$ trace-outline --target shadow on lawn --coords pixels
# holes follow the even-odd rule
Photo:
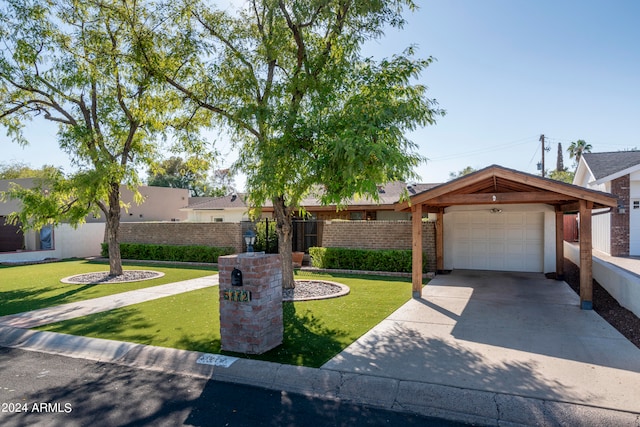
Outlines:
[[[105,339],[114,339],[145,344],[152,344],[154,336],[150,334],[135,333],[136,330],[148,329],[151,325],[144,317],[140,315],[137,309],[128,307],[124,307],[119,309],[95,314],[48,325],[37,329],[79,336],[93,337],[97,337]],[[123,337],[121,334],[127,331],[134,331]]]
[[[345,330],[327,327],[321,318],[315,317],[310,310],[297,310],[296,303],[283,302],[283,316],[284,330],[283,343],[274,349],[261,355],[247,355],[229,352],[222,352],[225,354],[286,364],[314,367],[319,367],[342,350],[345,345],[339,340],[349,335]]]
[[[0,316],[14,314],[63,304],[69,302],[67,299],[72,296],[92,288],[100,285],[96,284],[88,284],[74,287],[60,294],[44,297],[41,296],[60,288],[56,286],[51,286],[44,288],[36,288],[5,291],[0,293]]]

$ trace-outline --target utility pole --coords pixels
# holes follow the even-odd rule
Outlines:
[[[541,142],[542,151],[541,149],[542,156],[541,163],[541,176],[545,178],[545,138],[544,134],[542,134],[539,139]]]

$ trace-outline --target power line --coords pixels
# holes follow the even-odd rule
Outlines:
[[[520,139],[507,143],[469,151],[465,151],[464,153],[458,153],[441,156],[439,157],[429,158],[429,161],[437,161],[448,160],[476,155],[477,154],[490,152],[494,151],[499,150],[506,147],[511,147],[530,143],[532,139],[537,137],[534,136]]]

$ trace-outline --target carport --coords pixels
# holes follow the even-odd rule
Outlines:
[[[485,269],[497,269],[495,261],[508,254],[509,259],[505,269],[515,271],[532,271],[551,272],[545,268],[545,246],[555,246],[555,272],[558,280],[564,277],[563,214],[579,212],[580,221],[580,306],[584,309],[592,309],[592,230],[591,225],[592,209],[617,208],[617,199],[612,195],[506,168],[495,165],[486,168],[414,195],[407,201],[398,204],[397,210],[412,211],[413,268],[412,273],[414,298],[420,298],[422,289],[422,218],[425,213],[436,213],[436,264],[439,271],[445,270],[445,264],[455,265],[455,258],[463,255],[455,247],[457,240],[454,235],[457,228],[466,228],[469,235],[465,241],[468,250],[464,254],[468,260],[482,254],[487,258]],[[474,249],[473,237],[477,242],[500,235],[491,245],[476,245],[478,249]],[[547,239],[550,221],[555,232]],[[456,221],[453,228],[451,223],[445,224],[445,213],[450,221]],[[506,220],[500,215],[508,213],[511,217]],[[542,257],[542,264],[534,257]]]

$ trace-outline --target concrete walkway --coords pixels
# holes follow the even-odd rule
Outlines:
[[[0,345],[189,375],[337,399],[484,425],[587,426],[640,426],[640,351],[621,336],[594,312],[579,310],[576,296],[564,282],[556,282],[535,274],[455,271],[452,275],[438,276],[423,289],[423,299],[410,301],[320,369],[300,367],[224,356],[31,330],[14,326],[31,324],[26,320],[36,313],[34,324],[60,320],[51,312],[43,317],[41,311],[0,319]],[[85,307],[89,314],[133,303],[134,299],[119,294],[110,298],[111,307]],[[168,289],[160,292],[151,287],[145,291],[151,299],[167,296]],[[61,309],[60,316],[76,315],[79,310]],[[201,287],[212,285],[211,278],[203,278]],[[164,285],[176,291],[176,284]]]

